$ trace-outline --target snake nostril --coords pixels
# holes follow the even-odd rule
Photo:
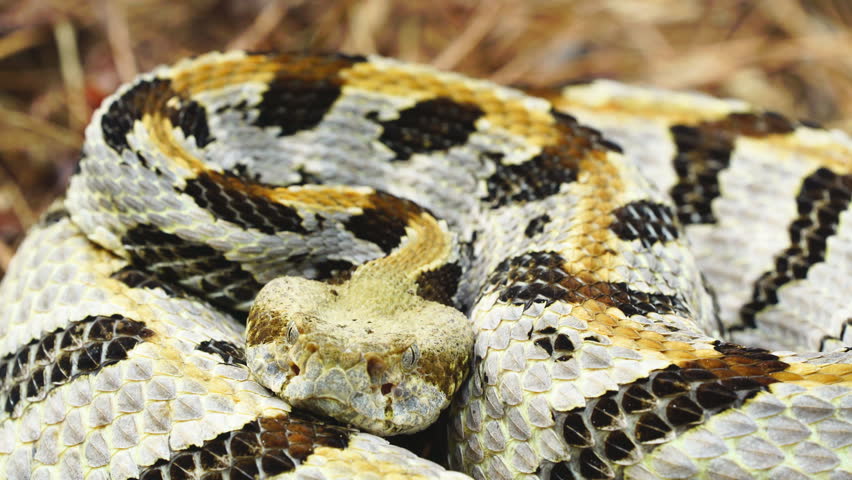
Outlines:
[[[291,362],[290,363],[290,369],[293,375],[294,376],[298,376],[300,373],[300,368],[295,363]]]
[[[379,356],[368,355],[367,358],[367,370],[370,377],[374,384],[380,382],[386,369],[385,363]]]
[[[381,393],[384,395],[388,395],[392,390],[394,386],[394,384],[390,383],[386,383],[381,386]]]

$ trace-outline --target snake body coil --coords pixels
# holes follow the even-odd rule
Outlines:
[[[738,102],[599,82],[528,93],[379,57],[262,55],[233,52],[209,54],[147,73],[106,100],[88,127],[83,158],[64,201],[54,206],[21,247],[0,288],[0,474],[9,478],[183,479],[188,478],[464,478],[367,433],[321,419],[315,413],[378,434],[410,433],[427,427],[450,402],[450,467],[479,479],[852,478],[852,315],[848,300],[852,291],[852,142],[845,136],[752,110]]]

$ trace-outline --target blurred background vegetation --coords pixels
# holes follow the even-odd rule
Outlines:
[[[78,159],[86,123],[101,100],[123,82],[152,67],[206,51],[231,49],[375,53],[426,63],[503,83],[543,86],[579,79],[603,77],[669,88],[701,90],[717,95],[743,98],[760,107],[852,132],[852,2],[845,0],[524,0],[435,0],[416,2],[401,0],[324,1],[309,0],[0,0],[0,276],[25,232],[51,200],[62,192]]]

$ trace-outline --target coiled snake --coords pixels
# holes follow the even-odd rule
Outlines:
[[[380,57],[263,55],[233,52],[209,54],[143,75],[104,102],[87,129],[83,157],[64,201],[55,205],[21,247],[0,288],[0,476],[13,479],[466,478],[347,425],[380,434],[410,433],[426,427],[449,404],[450,467],[479,479],[852,478],[852,331],[849,327],[852,260],[852,142],[847,136],[751,109],[742,103],[600,81],[529,93]]]

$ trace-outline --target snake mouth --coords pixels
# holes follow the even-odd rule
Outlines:
[[[424,428],[434,421],[448,402],[448,397],[438,386],[402,367],[398,352],[387,353],[373,348],[365,352],[351,343],[340,344],[303,331],[297,341],[291,344],[268,343],[248,346],[246,352],[249,365],[257,380],[293,406],[352,425],[374,434],[387,435],[414,433]],[[321,343],[327,348],[318,348]]]
[[[437,417],[444,405],[446,398],[437,391],[436,387],[411,379],[392,369],[383,370],[377,360],[365,360],[345,369],[338,364],[323,362],[320,355],[314,354],[305,361],[289,359],[285,363],[287,380],[281,384],[277,394],[295,407],[309,410],[319,415],[332,418],[378,435],[391,435],[417,432],[426,427]],[[435,400],[436,395],[440,396],[441,400]]]

